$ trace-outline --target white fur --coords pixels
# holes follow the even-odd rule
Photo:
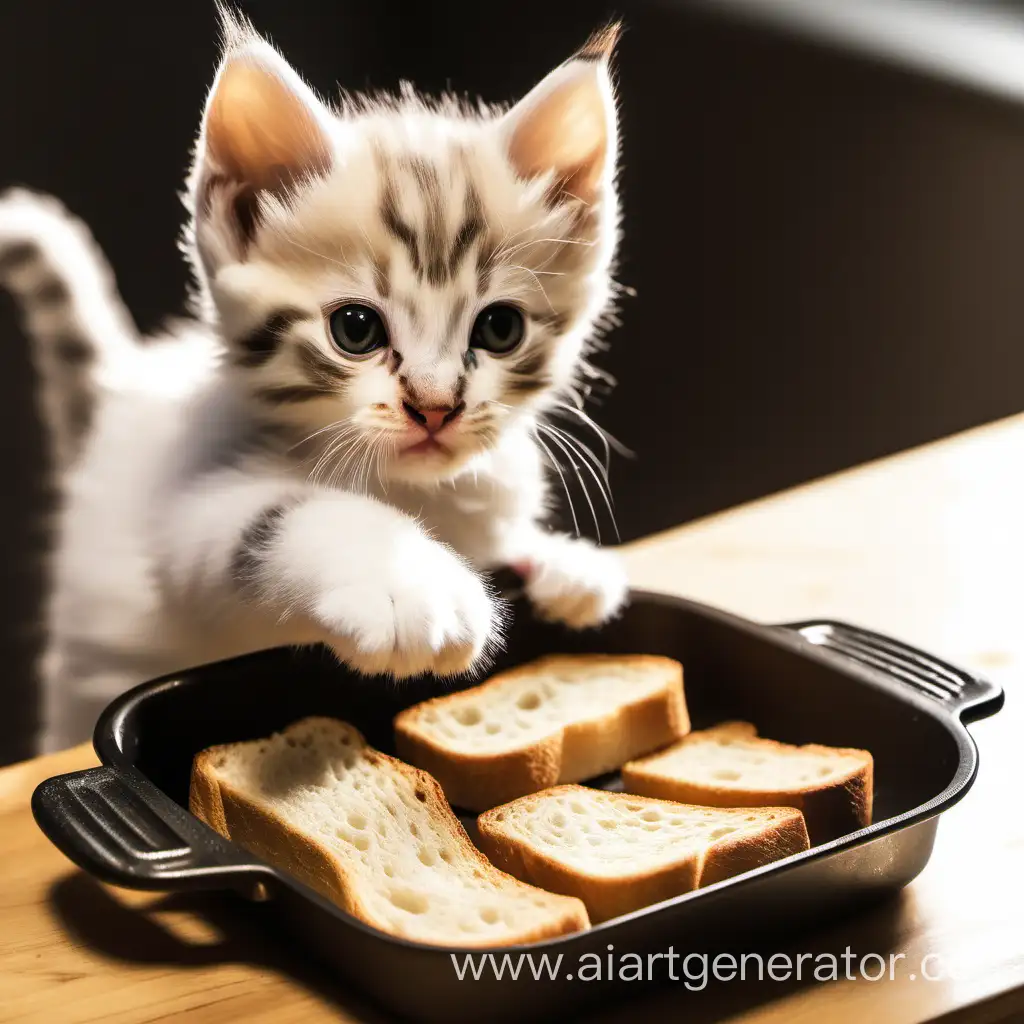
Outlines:
[[[208,211],[197,209],[192,238],[206,324],[190,323],[143,347],[116,341],[118,359],[102,362],[98,416],[86,450],[67,478],[50,620],[44,747],[51,750],[83,739],[101,705],[133,682],[190,665],[278,644],[324,641],[355,670],[401,677],[431,671],[444,676],[469,670],[500,639],[502,614],[479,571],[510,564],[526,571],[528,595],[542,616],[580,628],[599,624],[618,611],[627,592],[624,574],[614,557],[586,542],[546,532],[547,479],[536,431],[544,411],[573,396],[586,346],[609,306],[618,220],[611,158],[594,237],[571,252],[560,240],[571,224],[567,210],[546,205],[547,181],[521,181],[504,154],[510,115],[430,108],[417,101],[332,114],[303,92],[330,138],[335,160],[328,176],[308,183],[286,203],[269,196],[262,205],[263,223],[249,250],[242,254],[215,196]],[[248,449],[245,444],[269,413],[253,399],[253,390],[294,380],[294,345],[304,340],[328,359],[338,359],[318,311],[338,297],[367,301],[383,310],[404,371],[420,390],[445,398],[458,380],[472,319],[489,301],[516,301],[535,311],[564,310],[568,327],[552,342],[531,323],[524,346],[552,344],[549,386],[520,400],[499,401],[511,362],[482,352],[465,394],[467,410],[446,455],[402,456],[397,450],[412,429],[403,417],[396,375],[367,360],[343,395],[274,409],[270,416],[308,439],[292,451]],[[500,223],[507,243],[484,295],[473,299],[452,329],[452,311],[470,287],[467,270],[437,289],[418,283],[406,251],[382,235],[377,206],[379,181],[370,146],[393,156],[413,153],[439,168],[452,198],[453,229],[470,176],[491,223]],[[54,268],[93,286],[76,229],[58,233],[51,202],[31,200],[0,200],[0,238],[15,213],[45,249]],[[232,366],[223,345],[283,306],[310,312],[266,365],[242,373]],[[275,505],[287,510],[259,556],[254,579],[232,579],[232,560],[253,521]],[[390,250],[390,295],[379,294],[368,262],[346,248],[359,239]],[[413,222],[423,215],[416,190],[399,175],[401,212]],[[557,74],[601,74],[613,125],[614,109],[606,70],[582,63]],[[243,42],[276,68],[286,67],[274,51],[247,35]],[[116,316],[99,303],[96,319],[118,340]],[[207,173],[201,137],[193,186]],[[399,299],[415,297],[415,315]]]

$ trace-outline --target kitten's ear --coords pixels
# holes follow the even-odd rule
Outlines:
[[[512,165],[522,177],[533,178],[552,173],[558,192],[592,203],[598,197],[616,150],[616,110],[609,65],[620,31],[620,24],[613,24],[593,36],[575,56],[554,70],[506,115],[508,135],[507,149]]]
[[[325,106],[276,50],[255,33],[250,26],[221,8],[225,53],[206,103],[194,177],[200,196],[200,207],[209,200],[211,190],[227,187],[234,197],[233,211],[238,217],[241,237],[250,235],[258,206],[258,192],[267,191],[280,194],[301,181],[326,173],[331,167],[332,152],[328,131],[330,115]]]

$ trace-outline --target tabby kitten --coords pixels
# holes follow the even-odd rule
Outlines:
[[[84,738],[101,706],[130,684],[162,672],[270,645],[324,642],[355,671],[398,678],[429,672],[445,677],[471,670],[501,638],[502,612],[481,572],[510,564],[524,574],[526,594],[540,615],[579,628],[597,625],[617,613],[627,593],[623,571],[611,553],[545,528],[548,457],[537,430],[543,415],[580,395],[590,371],[584,357],[610,310],[619,216],[615,185],[616,113],[609,63],[618,29],[604,30],[508,111],[424,100],[407,87],[397,99],[346,97],[336,109],[324,104],[275,50],[238,17],[224,14],[225,51],[205,108],[188,187],[186,250],[197,280],[196,317],[142,344],[87,233],[52,200],[17,190],[0,199],[0,276],[20,299],[35,348],[66,492],[50,616],[43,747],[54,749]]]

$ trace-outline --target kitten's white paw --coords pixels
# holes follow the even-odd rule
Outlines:
[[[588,541],[557,537],[559,543],[546,544],[543,555],[523,561],[517,566],[526,580],[525,591],[539,617],[552,621],[562,622],[576,630],[600,625],[616,614],[625,602],[628,586],[625,570],[616,554],[598,548]]]
[[[329,643],[341,659],[358,671],[371,675],[384,674],[400,678],[431,672],[441,676],[458,674],[471,668],[495,636],[499,623],[494,601],[479,577],[446,547],[420,534],[401,538],[401,550],[393,550],[377,572],[370,572],[352,584],[327,591],[314,610],[314,616],[330,635]]]

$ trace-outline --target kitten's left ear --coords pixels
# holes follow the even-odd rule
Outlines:
[[[228,218],[243,245],[254,228],[261,193],[283,194],[295,185],[329,171],[333,154],[328,129],[331,116],[322,102],[276,50],[243,21],[221,7],[225,54],[206,103],[192,183],[198,192],[197,215],[201,219],[215,192],[231,194],[231,203],[218,203],[219,212]]]
[[[613,24],[594,35],[576,55],[553,71],[504,117],[509,159],[519,175],[527,179],[552,174],[557,192],[590,203],[595,201],[612,172],[617,140],[615,101],[609,66],[621,30],[619,24]]]

